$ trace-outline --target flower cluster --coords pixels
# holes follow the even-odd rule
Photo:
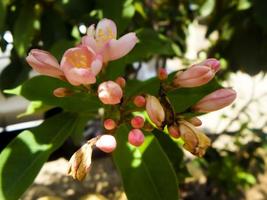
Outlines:
[[[103,68],[107,66],[108,62],[122,57],[129,53],[135,46],[138,40],[135,33],[128,33],[117,40],[117,29],[115,23],[111,20],[107,19],[103,19],[96,26],[92,25],[88,28],[87,35],[83,37],[81,43],[75,47],[66,50],[59,64],[55,57],[48,52],[37,49],[32,49],[26,59],[30,66],[36,71],[44,75],[50,76],[64,80],[75,86],[83,85],[87,86],[96,83],[96,76],[100,73]],[[98,95],[101,101],[105,104],[118,104],[122,96],[122,91],[119,83],[112,81],[106,81],[99,85],[98,91]],[[59,96],[64,96],[65,90],[58,90],[54,92]]]
[[[88,28],[87,35],[83,37],[81,43],[75,47],[66,50],[59,63],[53,55],[46,51],[35,49],[31,50],[26,60],[32,68],[41,74],[54,77],[68,82],[74,86],[84,86],[88,89],[91,84],[98,84],[95,91],[87,90],[96,94],[101,102],[106,105],[111,105],[113,111],[109,111],[105,112],[103,124],[105,134],[92,139],[82,146],[71,158],[70,163],[69,174],[79,180],[83,180],[90,168],[91,164],[91,157],[94,146],[107,153],[112,152],[116,147],[116,141],[113,135],[112,135],[121,124],[128,124],[131,128],[128,134],[128,142],[132,145],[138,147],[144,143],[145,139],[144,131],[148,132],[156,128],[162,130],[168,130],[169,135],[174,138],[182,138],[184,142],[184,148],[193,154],[199,156],[203,156],[211,143],[208,137],[202,132],[195,127],[202,125],[201,120],[196,117],[186,118],[181,114],[174,111],[171,106],[166,94],[172,90],[179,90],[179,88],[190,88],[202,86],[212,80],[220,68],[220,64],[218,60],[214,59],[208,59],[200,63],[193,65],[186,70],[177,72],[172,80],[169,80],[168,74],[164,68],[159,68],[158,73],[158,78],[161,83],[159,90],[159,96],[154,96],[150,94],[144,94],[141,90],[139,95],[130,97],[124,96],[126,81],[123,77],[119,77],[115,80],[104,80],[101,78],[97,81],[98,75],[105,72],[104,68],[107,67],[109,61],[113,61],[122,57],[129,53],[134,47],[138,41],[135,33],[128,33],[121,37],[117,40],[117,31],[115,23],[111,20],[107,19],[103,19],[96,26],[92,25]],[[235,91],[231,89],[222,88],[213,92],[202,99],[190,108],[193,113],[206,113],[220,109],[232,103],[236,97]],[[62,98],[73,95],[74,92],[67,88],[56,88],[53,92],[54,96]],[[133,115],[134,111],[146,111],[150,120],[145,120],[144,115]]]

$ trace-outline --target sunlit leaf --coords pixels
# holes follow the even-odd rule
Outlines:
[[[127,143],[127,139],[129,130],[126,126],[121,126],[116,134],[117,144],[118,142],[117,148],[113,155],[114,160],[119,171],[122,177],[124,188],[126,192],[128,200],[159,200],[166,199],[175,200],[179,199],[178,194],[178,185],[176,180],[175,173],[166,155],[159,144],[157,140],[153,135],[149,134],[146,135],[145,143],[139,148],[131,146]]]
[[[0,200],[17,200],[32,182],[44,163],[52,152],[62,145],[69,135],[74,132],[78,123],[79,116],[75,114],[63,113],[50,118],[38,127],[30,130],[24,131],[15,138],[0,154]]]

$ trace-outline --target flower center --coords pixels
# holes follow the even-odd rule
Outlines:
[[[85,55],[80,52],[72,52],[74,53],[70,56],[72,57],[68,57],[68,62],[73,66],[77,68],[88,68],[89,66],[88,58],[85,56],[87,55]]]
[[[115,39],[115,35],[110,27],[107,27],[105,31],[104,30],[100,28],[97,30],[96,39],[97,42],[106,42],[112,39]]]

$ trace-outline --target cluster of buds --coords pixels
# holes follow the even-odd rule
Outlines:
[[[202,125],[201,121],[198,117],[193,117],[189,119],[185,119],[177,113],[170,119],[167,118],[168,113],[173,113],[173,110],[169,111],[170,108],[165,106],[164,102],[161,102],[161,98],[158,98],[154,96],[147,95],[146,100],[146,111],[150,119],[154,124],[158,128],[162,130],[167,126],[170,136],[174,138],[182,138],[184,142],[184,148],[193,154],[200,157],[204,155],[207,149],[211,144],[209,138],[202,132],[195,127]],[[208,59],[200,63],[193,65],[188,69],[184,71],[178,71],[175,76],[172,82],[172,88],[176,89],[183,88],[191,88],[201,86],[207,83],[213,79],[220,68],[220,64],[218,60],[214,59]],[[191,110],[196,113],[206,113],[218,110],[223,108],[229,105],[234,101],[236,97],[236,93],[233,89],[227,88],[221,88],[209,94],[203,98],[201,100],[191,107]],[[167,76],[163,69],[159,69],[158,78],[164,81]]]

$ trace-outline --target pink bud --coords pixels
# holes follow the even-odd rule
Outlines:
[[[206,96],[197,103],[193,108],[196,112],[211,112],[225,107],[231,104],[236,98],[236,93],[235,91],[231,89],[226,89],[225,88],[217,90]]]
[[[60,98],[63,97],[72,95],[73,93],[69,88],[65,88],[61,87],[62,88],[58,88],[53,91],[53,95]]]
[[[97,145],[95,146],[104,152],[109,153],[111,153],[116,147],[116,142],[115,138],[111,135],[102,135],[97,141],[95,145]]]
[[[107,104],[113,105],[116,104],[120,103],[121,99],[123,95],[123,92],[120,86],[116,83],[112,81],[107,81],[102,83],[101,83],[98,88],[98,96],[102,103]]]
[[[132,118],[131,122],[131,126],[134,128],[139,129],[137,128],[142,128],[144,125],[144,121],[143,117],[139,116],[134,116],[136,117]]]
[[[120,88],[124,88],[126,84],[126,80],[122,77],[119,77],[114,81],[122,87]]]
[[[142,96],[138,95],[140,96],[137,96],[135,97],[133,103],[134,101],[134,104],[138,107],[144,107],[146,104],[146,99]]]
[[[172,137],[177,138],[181,137],[180,136],[180,132],[178,127],[177,126],[173,126],[173,125],[169,127],[168,128],[169,133]]]
[[[105,129],[110,130],[112,130],[117,126],[115,121],[112,119],[107,119],[104,121],[104,125]]]
[[[198,65],[199,66],[207,66],[211,68],[215,73],[219,71],[220,69],[220,63],[217,59],[211,58],[208,59],[198,64],[192,65],[194,66]]]
[[[144,140],[144,136],[143,132],[139,129],[133,129],[129,132],[128,139],[129,143],[133,145],[138,147],[139,146],[143,144]]]
[[[64,75],[59,66],[58,62],[54,56],[53,56],[48,52],[42,50],[36,49],[32,49],[29,54],[26,58],[26,60],[28,63],[33,69],[41,74],[58,78],[60,78],[64,77]]]
[[[169,77],[168,76],[167,72],[165,68],[161,68],[161,66],[158,70],[158,78],[161,80],[165,80]]]
[[[149,95],[148,95],[146,99],[146,110],[149,117],[152,122],[158,127],[160,127],[165,119],[165,113],[163,108],[159,101],[156,97]]]
[[[196,66],[191,67],[185,71],[184,72],[180,72],[180,71],[176,74],[173,81],[173,85],[177,87],[187,87],[185,88],[197,87],[205,84],[209,82],[213,78],[215,74],[213,70],[209,67],[205,66],[200,66],[196,65]]]
[[[198,118],[197,117],[193,117],[189,119],[186,120],[195,126],[201,126],[202,125],[202,121]]]

